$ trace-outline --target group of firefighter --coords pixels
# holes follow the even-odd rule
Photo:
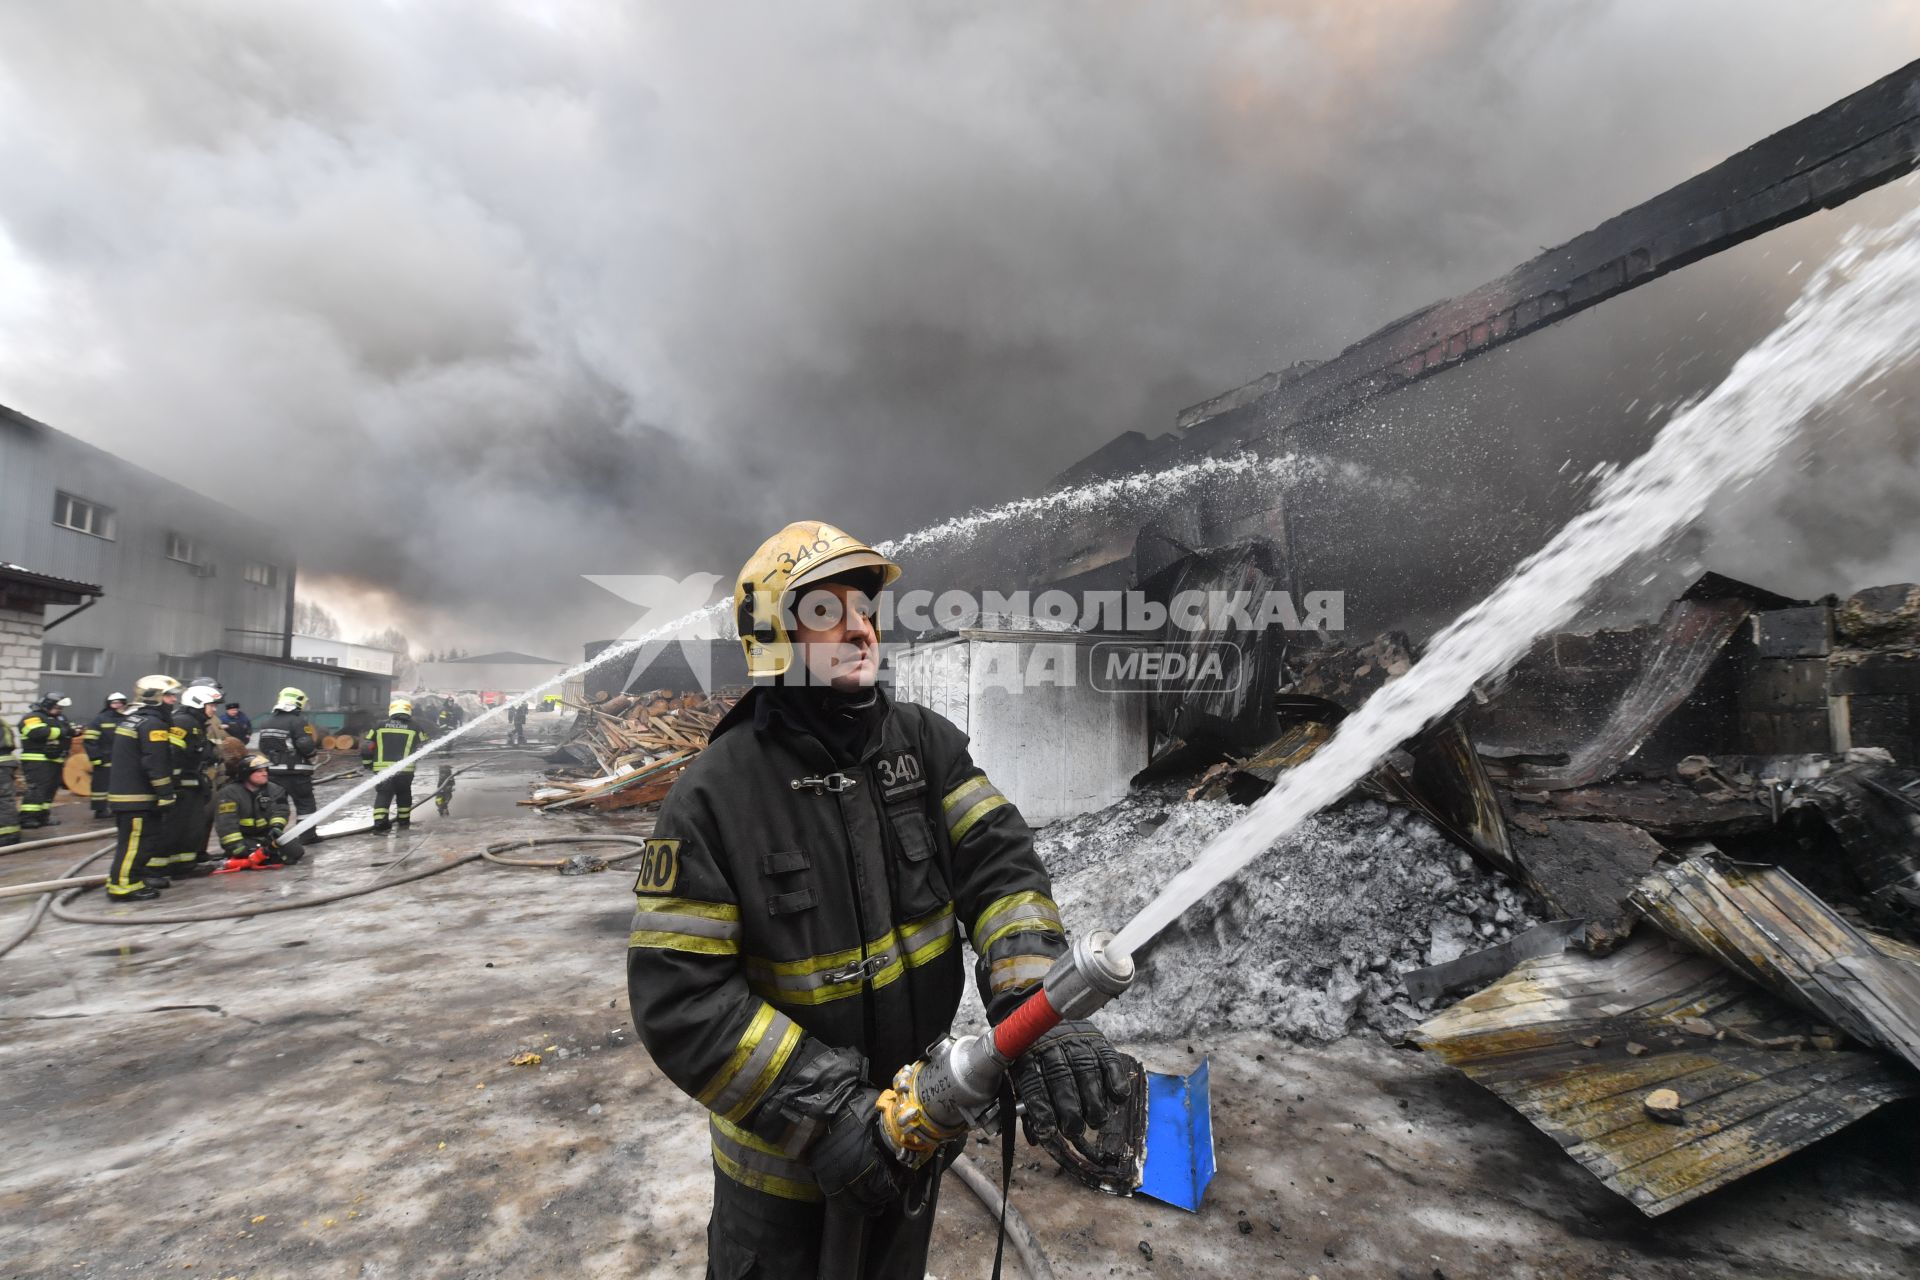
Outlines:
[[[117,843],[105,890],[115,900],[149,901],[185,877],[291,865],[304,857],[303,841],[319,841],[317,829],[297,839],[286,835],[291,818],[314,813],[313,773],[319,746],[301,689],[282,688],[272,712],[254,725],[232,714],[223,719],[214,712],[224,693],[213,679],[202,676],[186,683],[157,673],[136,682],[134,698],[112,692],[95,718],[78,731],[66,714],[73,700],[58,690],[45,692],[20,721],[17,752],[24,785],[17,807],[14,798],[14,731],[0,720],[0,846],[17,843],[24,831],[58,824],[52,808],[76,733],[92,766],[93,816],[114,818]],[[413,766],[399,763],[422,745],[427,735],[413,723],[411,701],[395,699],[386,719],[364,738],[361,763],[380,776],[374,810],[375,831],[409,824],[411,818]],[[246,747],[245,729],[257,730],[258,751],[231,756],[223,769],[219,740],[230,737]],[[208,856],[209,835],[218,832],[219,853]]]

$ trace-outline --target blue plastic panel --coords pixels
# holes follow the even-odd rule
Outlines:
[[[1216,1168],[1210,1111],[1209,1062],[1205,1059],[1191,1075],[1185,1077],[1148,1073],[1149,1097],[1145,1163],[1139,1192],[1191,1212],[1197,1211]]]

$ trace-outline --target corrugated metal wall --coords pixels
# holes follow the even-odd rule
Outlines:
[[[112,690],[126,691],[138,676],[164,669],[167,656],[184,658],[223,648],[258,648],[251,638],[283,633],[295,575],[292,551],[267,521],[229,508],[0,406],[0,558],[39,572],[99,585],[105,593],[93,607],[46,633],[46,642],[103,650],[103,668],[99,676],[49,675],[89,712]],[[56,494],[64,492],[114,510],[114,530],[109,540],[54,524]],[[193,540],[200,568],[167,557],[170,532]],[[274,565],[276,581],[271,587],[246,580],[250,561]],[[262,494],[258,507],[263,517],[273,504]]]

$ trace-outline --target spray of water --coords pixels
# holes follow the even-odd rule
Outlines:
[[[1700,516],[1717,493],[1751,480],[1780,456],[1804,422],[1846,393],[1882,375],[1920,347],[1920,209],[1882,233],[1850,235],[1837,256],[1819,271],[1778,328],[1745,355],[1712,393],[1669,420],[1645,455],[1601,480],[1592,504],[1491,594],[1435,637],[1423,659],[1407,674],[1383,687],[1308,761],[1287,773],[1235,826],[1220,834],[1119,933],[1114,946],[1125,954],[1137,950],[1207,893],[1354,786],[1390,751],[1462,701],[1478,681],[1508,668],[1527,652],[1535,637],[1565,625],[1604,578],[1660,545]]]
[[[1271,458],[1243,452],[1229,457],[1204,459],[1158,472],[1143,472],[1093,482],[972,512],[876,546],[888,556],[899,556],[966,540],[994,526],[1075,512],[1109,510],[1124,503],[1149,500],[1161,502],[1203,484],[1238,478],[1268,481],[1300,478],[1329,465],[1325,460],[1290,454]],[[719,601],[627,639],[514,698],[501,703],[400,760],[395,767],[408,766],[499,720],[514,705],[532,702],[603,663],[632,656],[651,643],[676,638],[713,619],[731,627],[727,601]],[[378,777],[369,777],[298,821],[288,830],[287,839],[299,836],[378,785]]]
[[[1108,510],[1133,504],[1164,506],[1171,498],[1202,484],[1242,478],[1266,481],[1304,478],[1310,473],[1333,465],[1325,459],[1292,453],[1269,457],[1243,452],[1224,457],[1206,458],[1157,471],[1135,473],[1092,482],[1030,498],[1019,499],[992,508],[970,512],[881,544],[875,548],[889,557],[907,556],[934,546],[963,542],[988,528],[1011,523]]]

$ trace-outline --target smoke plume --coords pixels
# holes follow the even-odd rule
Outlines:
[[[1122,430],[1167,431],[1177,408],[1296,359],[1325,355],[1395,315],[1477,283],[1890,71],[1920,31],[1910,5],[1688,4],[1095,3],[478,4],[260,6],[246,1],[15,3],[0,13],[0,401],[278,522],[297,536],[303,575],[329,598],[443,643],[512,645],[558,656],[629,621],[579,574],[727,572],[773,527],[814,514],[876,539],[1025,491]],[[1452,403],[1477,442],[1466,485],[1511,491],[1517,514],[1488,558],[1510,565],[1564,496],[1565,462],[1624,457],[1657,399],[1695,393],[1793,292],[1784,251],[1741,280],[1697,268],[1651,331],[1617,332],[1606,308],[1542,355],[1488,359]],[[1770,564],[1804,591],[1899,560],[1887,522],[1865,513],[1811,546],[1805,498],[1754,494],[1733,538],[1794,545]],[[1912,489],[1869,467],[1851,489],[1911,518]],[[1395,470],[1418,474],[1442,434],[1409,430]],[[1873,431],[1912,466],[1912,429],[1888,406]],[[1776,237],[1816,250],[1845,212]],[[1597,345],[1634,347],[1618,377],[1597,377]],[[1873,453],[1849,445],[1821,473],[1845,480]],[[1567,401],[1600,381],[1606,412]],[[1633,385],[1665,368],[1664,391]]]

